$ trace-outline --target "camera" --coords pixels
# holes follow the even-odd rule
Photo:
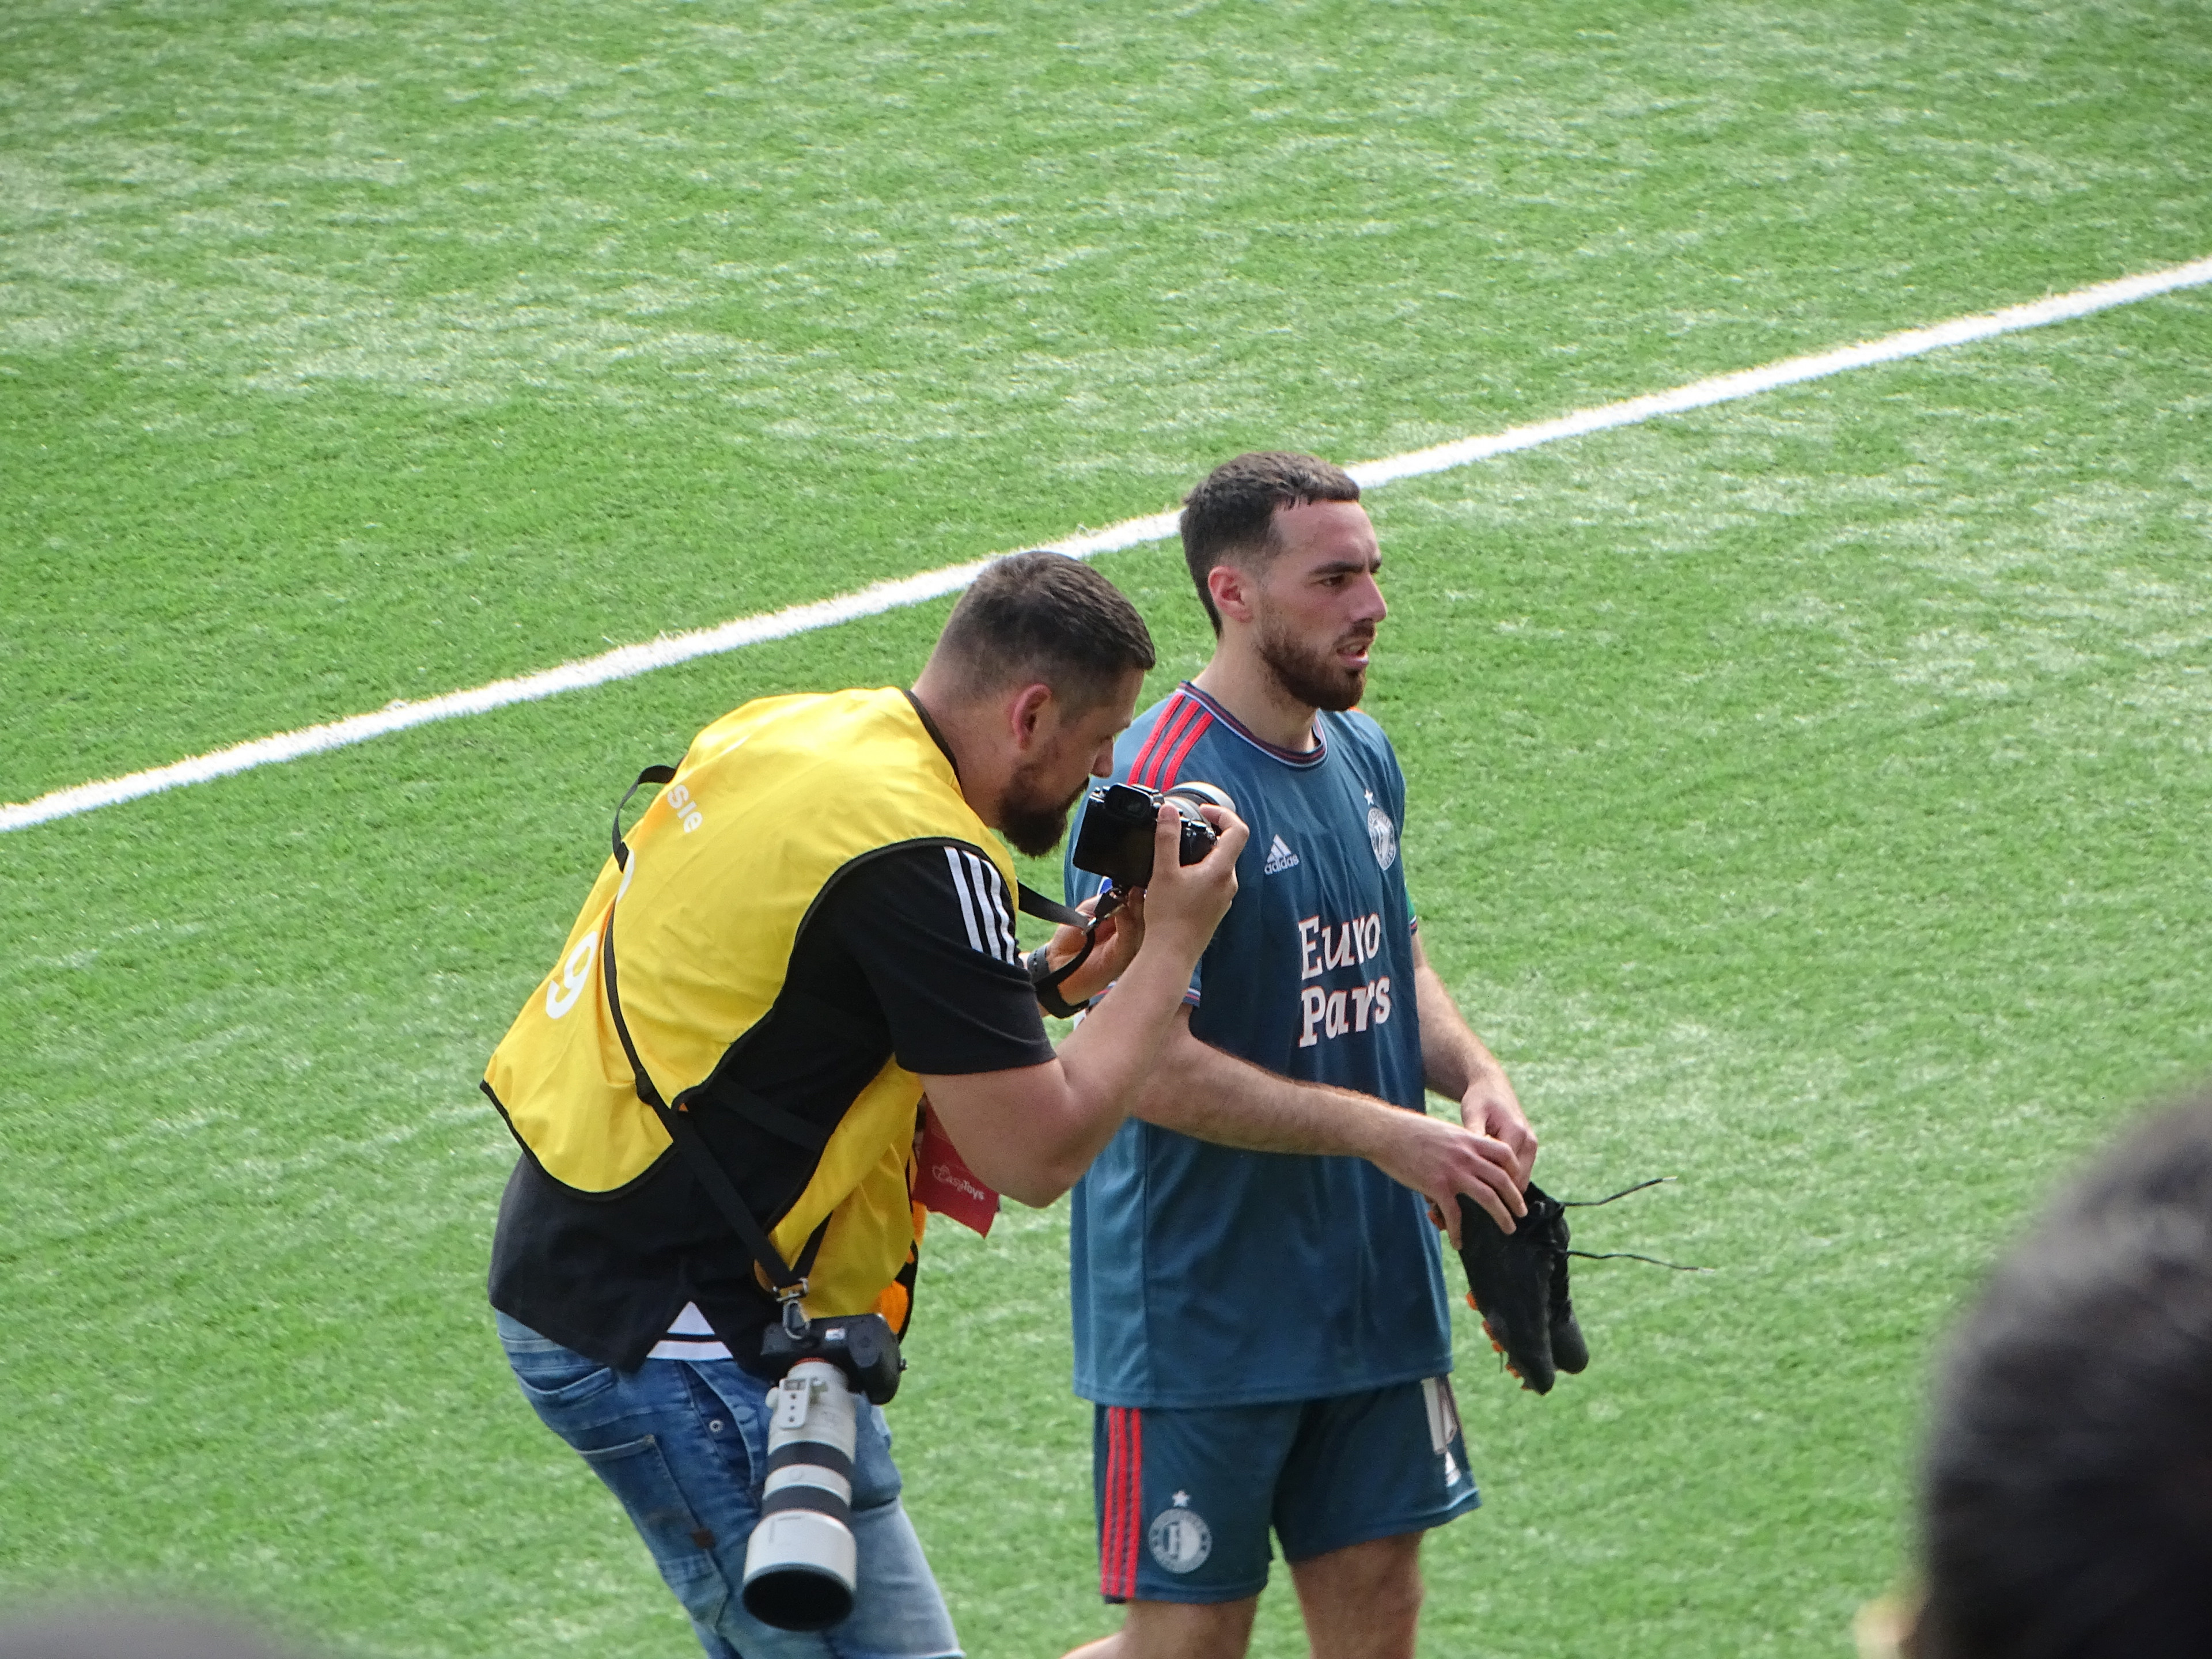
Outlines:
[[[748,1544],[741,1595],[746,1610],[766,1625],[789,1631],[817,1631],[841,1623],[852,1613],[856,1584],[857,1550],[850,1523],[857,1417],[856,1392],[880,1406],[894,1396],[902,1366],[896,1337],[878,1314],[811,1321],[797,1316],[794,1302],[781,1325],[771,1327],[763,1340],[763,1358],[785,1371],[768,1396],[770,1422],[761,1516]]]
[[[878,1406],[889,1403],[896,1393],[904,1365],[896,1336],[881,1315],[873,1313],[811,1320],[789,1314],[763,1334],[761,1352],[764,1363],[774,1370],[785,1370],[807,1359],[824,1360],[836,1368],[853,1387]]]
[[[1089,797],[1071,860],[1077,868],[1107,878],[1122,892],[1146,885],[1152,874],[1155,828],[1159,807],[1164,802],[1174,805],[1181,817],[1180,863],[1187,866],[1201,860],[1218,838],[1198,810],[1200,803],[1233,811],[1234,804],[1225,793],[1210,783],[1182,782],[1162,793],[1125,783],[1111,784],[1093,791]]]

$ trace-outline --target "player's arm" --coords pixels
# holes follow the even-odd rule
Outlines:
[[[1510,1148],[1516,1188],[1527,1186],[1539,1145],[1503,1067],[1465,1021],[1438,974],[1429,963],[1417,933],[1413,939],[1425,1084],[1431,1090],[1458,1103],[1463,1125]]]
[[[1191,1033],[1184,1006],[1153,1067],[1133,1114],[1147,1121],[1210,1142],[1246,1150],[1366,1158],[1397,1182],[1425,1194],[1447,1218],[1456,1246],[1459,1211],[1455,1196],[1463,1192],[1484,1207],[1507,1232],[1525,1209],[1509,1146],[1485,1134],[1361,1093],[1282,1077],[1206,1043]],[[1109,1011],[1122,993],[1118,986],[1099,1011]]]
[[[1220,839],[1204,860],[1188,867],[1178,863],[1180,817],[1168,806],[1158,826],[1154,878],[1146,893],[1141,943],[1120,975],[1113,994],[1082,1022],[1048,1063],[1000,1071],[923,1076],[928,1097],[970,1169],[994,1188],[1032,1206],[1047,1205],[1072,1186],[1120,1127],[1174,1028],[1191,975],[1236,890],[1235,862],[1249,832],[1234,815],[1206,808]]]

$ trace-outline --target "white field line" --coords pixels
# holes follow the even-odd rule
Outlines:
[[[869,586],[851,593],[629,646],[534,673],[253,740],[161,767],[55,791],[27,803],[0,805],[0,832],[15,830],[185,786],[357,744],[385,734],[632,678],[653,670],[915,605],[966,588],[993,561],[987,558]],[[1364,487],[1374,487],[1589,434],[1635,424],[1860,368],[1917,356],[1944,348],[2053,324],[2212,282],[2212,257],[2164,270],[2106,282],[2036,301],[1734,373],[1516,428],[1352,465],[1348,470]],[[1163,539],[1176,532],[1176,514],[1169,511],[1041,544],[1079,559]]]

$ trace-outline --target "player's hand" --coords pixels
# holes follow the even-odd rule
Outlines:
[[[1461,1121],[1467,1127],[1502,1143],[1513,1153],[1516,1188],[1525,1188],[1532,1175],[1540,1142],[1520,1106],[1513,1089],[1501,1069],[1493,1069],[1471,1084],[1461,1101]]]
[[[1376,1120],[1382,1139],[1367,1155],[1385,1174],[1429,1199],[1432,1214],[1449,1233],[1455,1249],[1460,1245],[1459,1194],[1464,1193],[1510,1235],[1515,1229],[1515,1218],[1526,1213],[1525,1179],[1516,1175],[1516,1158],[1511,1146],[1491,1135],[1418,1112],[1386,1106]]]
[[[1180,863],[1182,815],[1174,805],[1163,803],[1156,825],[1153,870],[1146,890],[1147,933],[1188,958],[1188,966],[1194,966],[1237,892],[1236,861],[1249,836],[1249,827],[1232,811],[1211,805],[1200,805],[1199,811],[1216,832],[1217,842],[1199,862],[1186,866]]]
[[[1129,895],[1096,927],[1091,935],[1094,948],[1085,963],[1060,985],[1059,993],[1066,1002],[1078,1005],[1104,991],[1133,961],[1144,939],[1144,896],[1139,892]],[[1046,945],[1048,964],[1054,969],[1073,958],[1083,945],[1085,933],[1072,926],[1060,926]],[[1096,895],[1076,908],[1085,915],[1095,915],[1099,898]]]

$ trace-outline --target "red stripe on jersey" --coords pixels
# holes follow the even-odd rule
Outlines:
[[[1179,693],[1161,713],[1130,770],[1129,781],[1141,787],[1156,788],[1159,787],[1149,775],[1157,770],[1158,762],[1194,718],[1203,712],[1196,700]]]
[[[1167,737],[1170,728],[1189,700],[1178,691],[1172,695],[1160,713],[1133,759],[1128,775],[1129,782],[1137,783],[1156,750]]]
[[[1214,718],[1209,711],[1191,723],[1188,730],[1162,766],[1158,769],[1158,780],[1151,787],[1164,790],[1173,786],[1182,764],[1197,742],[1212,723]]]

